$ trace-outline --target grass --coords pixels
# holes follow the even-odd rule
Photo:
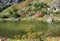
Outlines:
[[[20,40],[12,39],[8,41],[31,41],[33,40],[27,39],[22,39]],[[35,41],[39,41],[39,39],[35,39]]]
[[[32,41],[29,39],[23,39],[19,40],[13,39],[8,40],[11,41]],[[51,40],[52,41],[60,41],[60,39],[56,39],[56,37],[52,37]],[[35,39],[35,41],[41,41],[39,39]],[[49,41],[50,39],[46,40],[43,41]]]

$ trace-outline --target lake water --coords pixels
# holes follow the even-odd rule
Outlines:
[[[0,22],[0,36],[6,37],[10,37],[10,38],[17,34],[24,34],[26,29],[29,27],[33,27],[33,30],[34,28],[36,32],[38,32],[43,31],[43,32],[47,30],[50,30],[51,31],[53,36],[60,36],[60,23],[58,22],[54,22],[50,24],[49,24],[45,22],[39,22],[35,21],[31,22],[30,21],[28,22],[24,21],[18,22],[4,21],[2,22]]]

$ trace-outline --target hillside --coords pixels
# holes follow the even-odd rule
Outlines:
[[[42,0],[42,2],[44,2],[44,3],[40,3],[38,4],[38,8],[37,7],[36,8],[34,8],[35,7],[34,4],[35,4],[35,2],[41,2],[41,0],[25,0],[24,2],[21,2],[21,3],[10,6],[10,7],[4,10],[0,13],[0,17],[2,17],[2,16],[10,16],[10,14],[12,12],[14,16],[14,14],[19,14],[20,15],[26,16],[29,12],[31,12],[31,11],[29,11],[28,9],[36,9],[37,11],[42,11],[44,14],[46,11],[44,11],[47,7],[44,6],[50,6],[51,4],[50,3],[52,2],[52,0]],[[43,11],[41,10],[40,9],[43,9],[42,7],[39,9],[40,6],[43,6],[44,7],[44,10]],[[41,4],[41,5],[39,5],[39,4]],[[34,13],[33,11],[32,13]],[[32,4],[31,4],[32,3]],[[37,5],[37,4],[36,4]],[[39,9],[39,10],[38,9]],[[34,10],[33,10],[34,11]],[[35,11],[36,12],[36,11]]]
[[[22,8],[27,5],[28,5],[29,1],[26,1],[22,2],[23,3],[13,5],[6,9],[1,12],[0,15],[3,15],[1,16],[5,15],[9,15],[9,11],[13,11],[14,9],[18,9]]]

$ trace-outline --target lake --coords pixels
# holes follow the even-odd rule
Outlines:
[[[35,28],[35,32],[44,32],[48,30],[50,30],[50,31],[53,37],[54,36],[60,36],[60,23],[58,22],[54,22],[50,24],[49,24],[45,22],[36,21],[30,22],[32,21],[26,21],[16,22],[6,21],[2,21],[4,22],[0,22],[0,36],[5,37],[13,38],[14,35],[21,34],[25,34],[26,33],[26,29],[29,27],[33,27],[34,30]]]

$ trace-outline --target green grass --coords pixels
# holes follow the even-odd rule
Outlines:
[[[9,15],[9,12],[14,10],[14,9],[16,5],[17,4],[13,5],[8,8],[4,10],[0,13],[0,17],[2,15]]]
[[[32,41],[29,39],[22,39],[20,40],[12,39],[8,41]],[[39,39],[35,39],[35,41],[39,41]]]

